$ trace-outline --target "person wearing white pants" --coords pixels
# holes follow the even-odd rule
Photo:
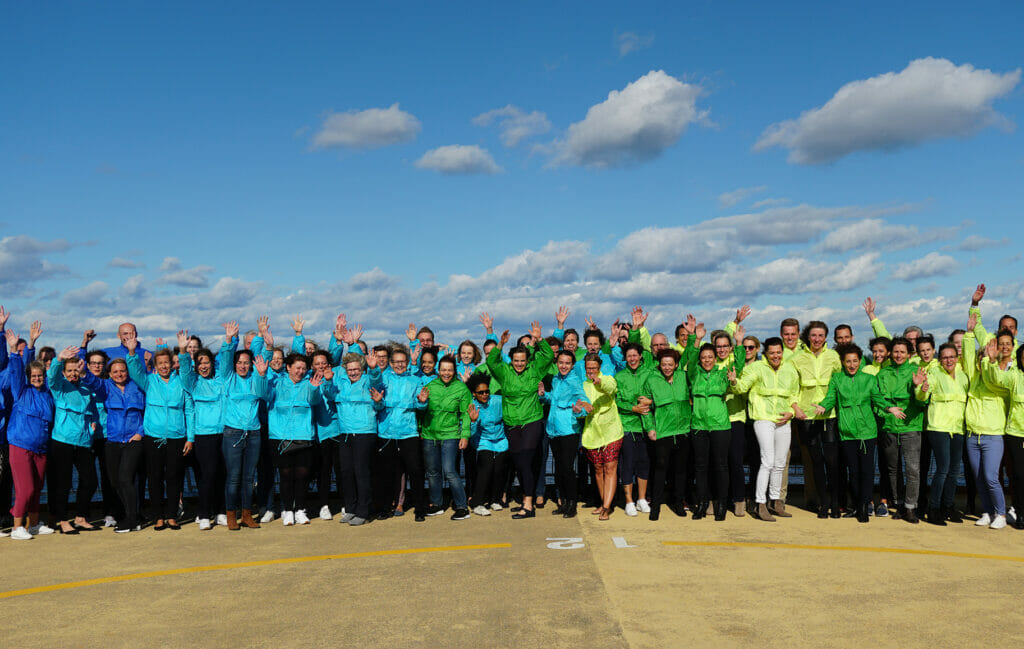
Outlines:
[[[761,506],[766,508],[768,499],[781,502],[781,491],[782,479],[791,442],[791,424],[788,420],[781,425],[769,420],[758,420],[753,423],[755,433],[760,449],[761,464],[757,474],[755,498],[760,514]],[[775,520],[769,511],[766,516],[761,516],[766,520]],[[782,512],[782,516],[789,515]]]

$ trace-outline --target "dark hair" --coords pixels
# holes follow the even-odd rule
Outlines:
[[[588,329],[584,333],[583,339],[584,344],[588,338],[596,336],[599,340],[602,347],[605,342],[605,336],[600,328],[595,327]]]
[[[1016,361],[1018,370],[1024,371],[1024,346],[1020,346],[1016,351]]]
[[[1003,328],[998,330],[995,336],[996,339],[1003,337],[1009,337],[1012,339],[1014,338],[1013,334],[1008,328]]]
[[[518,338],[516,346],[522,346],[527,347],[531,344],[533,339],[531,334],[524,334]]]
[[[386,354],[389,359],[391,355],[392,351],[387,345],[380,344],[382,345],[376,345],[371,349],[375,353],[382,351]]]
[[[94,356],[100,356],[103,361],[105,367],[109,361],[109,357],[105,351],[99,350],[94,350],[87,352],[86,357],[87,364],[90,358]]]
[[[774,346],[784,347],[784,344],[782,338],[777,336],[773,336],[766,339],[763,343],[763,351],[767,353],[768,348]]]
[[[670,348],[659,350],[659,351],[656,357],[659,363],[663,358],[667,357],[671,357],[678,364],[680,360],[681,356],[677,350]]]
[[[449,363],[452,365],[453,371],[457,371],[457,361],[455,356],[449,353],[450,354],[446,354],[438,360],[437,365],[438,371],[442,364]]]
[[[295,352],[290,352],[292,353],[287,354],[284,360],[286,367],[290,367],[296,363],[296,362],[301,361],[308,365],[308,359],[304,354],[300,354]]]
[[[634,342],[628,342],[621,346],[623,357],[630,351],[635,351],[642,356],[644,351],[642,345],[638,343]]]
[[[489,347],[492,348],[498,345],[498,342],[489,338],[484,341],[483,345],[483,349],[489,352]]]
[[[825,322],[813,320],[807,323],[800,334],[801,339],[806,346],[810,347],[809,334],[812,329],[823,329],[826,336],[829,332],[829,328]]]
[[[923,343],[927,343],[931,345],[934,349],[936,345],[935,344],[934,336],[929,333],[928,334],[924,334],[919,337],[916,342],[916,346],[919,347]]]
[[[56,351],[53,347],[49,346],[43,346],[38,352],[36,358],[40,361],[45,363],[46,361],[51,359],[56,358]]]
[[[193,360],[196,373],[198,373],[199,358],[204,357],[208,358],[212,369],[216,369],[215,356],[211,350],[204,348],[200,348],[196,353]],[[215,376],[216,374],[214,370],[210,376]]]
[[[955,344],[950,342],[946,342],[939,346],[938,351],[936,355],[940,358],[943,351],[948,349],[953,351],[956,356],[959,357],[959,353],[956,348]]]
[[[429,333],[432,337],[434,336],[434,332],[429,327],[425,326],[422,326],[417,332],[417,338],[418,338],[420,334],[427,333]]]
[[[1018,322],[1016,318],[1008,314],[1004,314],[1004,315],[1000,317],[998,322],[1001,323],[1004,319],[1008,319],[1013,321],[1013,324],[1014,328],[1018,328]]]
[[[325,357],[329,367],[332,363],[332,357],[327,351],[317,349],[309,356],[309,360],[308,364],[312,366],[314,359],[320,356]]]
[[[595,362],[599,364],[599,366],[603,364],[602,358],[599,353],[593,352],[588,352],[583,359],[584,363],[591,362]]]
[[[887,351],[891,351],[892,346],[892,342],[889,338],[883,337],[874,337],[869,342],[869,348],[873,349],[876,345],[880,344],[884,346]]]
[[[897,345],[903,345],[907,349],[908,353],[914,348],[913,346],[907,338],[900,336],[892,338],[891,343],[889,348],[891,353],[893,348]]]
[[[530,349],[522,345],[517,345],[510,350],[509,355],[510,360],[514,358],[516,354],[521,353],[526,356],[528,362],[530,358]]]
[[[715,348],[713,344],[709,343],[705,343],[700,346],[698,352],[698,356],[705,351],[710,351],[714,356],[715,352]],[[660,351],[659,354],[660,356]]]
[[[470,376],[466,383],[467,387],[471,393],[476,391],[480,386],[485,385],[490,386],[490,376],[482,372],[477,372]]]
[[[677,325],[674,330],[674,337],[678,340],[680,332],[686,330],[686,328],[685,324],[680,323],[682,324]]]
[[[562,344],[561,340],[554,336],[549,336],[544,339],[552,349],[556,348],[560,348]]]
[[[839,345],[836,349],[837,353],[842,360],[847,354],[856,354],[859,360],[863,358],[863,351],[857,344],[850,343]]]
[[[839,331],[845,329],[850,331],[852,337],[852,327],[847,324],[840,324],[835,327],[833,331],[834,337],[838,334]]]
[[[419,357],[419,363],[421,364],[425,357],[429,355],[433,357],[435,364],[438,362],[439,355],[436,347],[427,347],[422,349]]]
[[[233,356],[233,364],[236,364],[240,360],[242,356],[248,356],[251,364],[253,364],[255,356],[250,349],[240,349],[235,352]]]
[[[556,360],[564,356],[570,358],[574,366],[576,361],[575,354],[569,350],[561,349],[556,355]]]
[[[953,343],[954,337],[958,334],[964,334],[967,332],[963,329],[954,329],[949,335],[946,342]]]
[[[367,343],[361,340],[357,340],[356,344],[362,351],[365,356],[368,352],[368,348]]]
[[[726,331],[722,330],[717,330],[712,333],[710,339],[713,346],[716,341],[721,338],[725,338],[730,344],[732,347],[732,337]]]
[[[190,335],[188,340],[195,340],[202,349],[203,345],[201,338],[196,335]]]
[[[799,321],[795,318],[784,318],[780,323],[780,334],[784,327],[791,326],[795,326],[799,330]]]
[[[576,336],[576,337],[578,341],[580,337],[579,334],[577,330],[573,328],[570,328],[563,331],[563,341],[564,343],[564,338],[570,334],[572,334]]]

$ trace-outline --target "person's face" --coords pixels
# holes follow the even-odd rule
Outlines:
[[[38,390],[44,389],[45,385],[45,370],[38,368],[32,368],[29,375],[29,382],[30,386]]]
[[[474,397],[480,404],[488,404],[490,397],[490,390],[488,384],[482,384],[477,386],[473,392]]]
[[[437,359],[432,355],[427,355],[421,358],[420,367],[422,373],[426,375],[433,375],[437,364]]]
[[[19,355],[23,355],[24,350],[27,346],[27,342],[22,341],[17,344],[16,348],[17,352]]]
[[[587,351],[591,353],[599,352],[601,348],[601,343],[600,339],[596,336],[587,336],[584,340]]]
[[[136,329],[134,325],[130,323],[124,323],[119,326],[117,334],[119,339],[122,344],[126,344],[126,341],[129,335],[133,333],[136,333]]]
[[[569,333],[564,336],[563,345],[568,351],[575,352],[578,347],[578,342],[579,342],[577,334],[573,333]]]
[[[169,377],[173,367],[172,360],[165,353],[154,360],[154,369],[160,378],[165,379]]]
[[[955,347],[957,351],[958,356],[962,354],[962,344],[963,334],[961,333],[954,334],[951,342]]]
[[[197,365],[197,373],[204,378],[209,378],[213,373],[214,366],[209,357],[204,354],[204,355],[198,358]]]
[[[574,361],[565,355],[559,355],[556,364],[560,375],[564,377],[571,371],[574,365]],[[627,357],[627,364],[628,362],[628,355]]]
[[[269,364],[271,368],[276,371],[280,371],[284,365],[284,354],[282,350],[275,350],[272,355],[272,358]]]
[[[448,383],[452,381],[456,372],[456,367],[451,361],[440,363],[438,367],[438,374],[443,383]]]
[[[777,369],[781,364],[783,356],[783,348],[778,345],[772,345],[767,348],[765,352],[765,356],[769,364],[773,369]]]
[[[98,377],[102,374],[104,366],[103,356],[95,355],[89,358],[87,365],[88,371],[93,375]]]
[[[550,345],[553,353],[556,354],[561,350],[561,346],[559,343],[555,342],[551,344]]]
[[[908,347],[902,344],[894,344],[892,348],[890,359],[896,366],[901,365],[906,362],[909,357],[909,351]]]
[[[619,344],[623,344],[629,341],[628,340],[630,329],[622,329],[619,334]]]
[[[593,380],[599,376],[600,372],[600,364],[596,361],[585,361],[585,372],[587,379]]]
[[[861,358],[855,353],[848,353],[843,356],[842,361],[844,369],[848,375],[852,376],[856,374],[860,366]]]
[[[1013,319],[1009,318],[1002,318],[999,322],[999,329],[1008,329],[1016,338],[1017,332],[1017,326]]]
[[[111,364],[109,371],[109,377],[117,386],[123,386],[127,383],[128,379],[127,366],[122,362],[118,362]]]
[[[427,332],[423,332],[417,335],[417,339],[419,340],[419,344],[425,348],[434,346],[434,338],[432,333]]]
[[[172,356],[171,361],[172,370],[177,372],[180,368],[180,362],[178,358],[177,354]]]
[[[391,358],[391,369],[397,374],[403,374],[408,368],[408,357],[403,353],[394,353]]]
[[[316,349],[313,343],[307,340],[304,344],[304,351],[307,356],[312,355]]]
[[[345,371],[351,383],[355,383],[362,377],[363,371],[361,363],[354,361],[345,364]]]
[[[65,379],[72,383],[76,383],[79,381],[81,374],[81,362],[77,359],[73,359],[65,362],[63,373]]]
[[[677,369],[677,363],[672,356],[665,356],[660,359],[659,364],[659,369],[666,378],[671,377]]]
[[[816,327],[807,332],[811,350],[817,352],[823,349],[827,336],[826,330]]]
[[[949,374],[953,374],[958,361],[959,355],[954,350],[946,349],[941,352],[939,358],[940,366]]]
[[[786,325],[781,328],[781,336],[786,347],[790,349],[795,349],[799,340],[799,329],[797,325]]]
[[[743,345],[745,350],[745,358],[746,362],[752,362],[756,360],[757,356],[758,347],[752,339],[747,339],[743,341]]]
[[[889,352],[884,344],[877,344],[872,347],[872,353],[874,362],[878,363],[882,363],[888,358]]]
[[[699,363],[702,368],[707,371],[711,370],[714,367],[716,358],[716,353],[710,350],[705,350],[700,352],[699,359]]]
[[[657,355],[658,352],[669,347],[669,342],[667,338],[664,334],[655,334],[651,339],[650,347],[651,347],[651,355]]]
[[[625,359],[626,363],[629,368],[634,370],[638,368],[640,364],[642,359],[642,355],[636,349],[631,349],[625,353]]]
[[[196,353],[200,348],[199,343],[196,339],[190,338],[187,343],[185,348],[185,352],[194,357]]]
[[[474,355],[474,350],[472,346],[468,345],[462,345],[459,350],[460,361],[465,364],[469,364],[472,363]]]
[[[248,376],[252,367],[252,361],[248,354],[241,354],[235,364],[235,370],[237,375],[243,378]]]
[[[527,364],[527,354],[524,352],[515,352],[511,359],[511,363],[514,370],[518,373],[523,372]]]
[[[287,369],[289,378],[295,383],[301,382],[305,376],[307,371],[307,363],[303,360],[295,360]]]
[[[1013,356],[1014,344],[1014,339],[1010,336],[1004,336],[999,337],[997,340],[997,347],[999,359],[1002,361],[1010,360]]]
[[[908,350],[908,354],[916,350],[916,342],[919,336],[919,334],[915,331],[907,332],[905,337],[911,345]]]
[[[314,372],[323,373],[329,366],[329,362],[326,356],[322,354],[318,354],[313,357],[312,362],[312,367]]]
[[[849,344],[853,342],[852,330],[848,328],[844,327],[834,331],[834,340],[837,345]]]
[[[926,364],[933,360],[935,353],[934,345],[929,342],[922,342],[917,345],[917,350],[923,365]]]
[[[719,337],[714,342],[714,354],[718,359],[723,360],[729,357],[732,352],[732,345],[730,339],[726,337]]]

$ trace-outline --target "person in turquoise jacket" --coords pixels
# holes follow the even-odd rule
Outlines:
[[[341,520],[350,525],[360,525],[370,520],[370,507],[372,502],[370,469],[372,452],[376,446],[377,412],[383,409],[383,384],[376,354],[363,355],[350,352],[343,357],[344,374],[335,372],[330,368],[324,369],[324,396],[335,403],[340,430],[339,450],[345,513]]]
[[[155,511],[154,530],[181,529],[176,519],[180,495],[183,487],[183,457],[192,451],[193,443],[187,439],[187,420],[194,417],[194,401],[186,389],[180,376],[172,372],[173,353],[167,348],[159,349],[153,356],[153,374],[147,374],[144,362],[136,352],[137,340],[131,331],[124,341],[129,353],[126,359],[129,376],[146,395],[146,408],[143,421],[144,437],[144,449],[151,506]],[[184,349],[188,340],[188,332],[183,330],[178,332],[179,349]],[[192,361],[186,352],[178,355],[179,365]]]
[[[374,510],[400,515],[412,507],[417,523],[425,520],[426,509],[424,484],[423,451],[418,431],[417,414],[425,408],[427,395],[420,379],[409,370],[409,351],[401,346],[391,351],[389,368],[382,372],[383,392],[383,409],[378,411],[377,451],[374,455],[375,463],[371,470]],[[404,486],[403,475],[408,479],[410,487],[404,509],[398,508]]]
[[[467,410],[471,423],[470,449],[476,453],[476,464],[477,470],[472,503],[474,513],[481,516],[491,516],[491,509],[498,511],[502,508],[501,501],[505,481],[508,444],[502,416],[502,399],[500,395],[491,395],[490,390],[490,377],[481,373],[470,375],[466,385],[474,400]]]
[[[61,532],[65,534],[77,534],[79,529],[91,531],[100,529],[88,522],[90,504],[97,487],[96,460],[93,450],[93,433],[89,418],[89,406],[93,398],[92,391],[80,381],[82,363],[78,356],[78,347],[72,346],[63,350],[51,364],[47,374],[48,382],[55,406],[54,424],[48,458],[48,504]],[[75,514],[73,520],[68,515],[68,499],[71,487],[73,467],[78,473]]]
[[[179,361],[179,375],[186,391],[194,401],[194,415],[187,420],[187,440],[192,442],[199,469],[197,478],[199,497],[198,512],[198,525],[200,530],[209,530],[212,526],[211,521],[222,509],[223,491],[220,487],[223,479],[220,468],[224,426],[223,419],[225,400],[225,388],[223,380],[219,375],[225,365],[230,365],[230,358],[226,359],[222,350],[219,363],[209,349],[201,348],[193,356]],[[228,518],[228,529],[239,529],[233,515]]]
[[[586,415],[581,404],[591,403],[583,387],[583,381],[574,367],[585,365],[576,362],[574,352],[561,349],[556,356],[556,372],[551,379],[551,388],[540,395],[541,401],[550,407],[546,421],[546,433],[549,439],[555,465],[555,481],[561,504],[553,511],[554,515],[561,514],[566,518],[573,518],[577,513],[578,492],[577,476],[574,466],[579,452],[583,421]]]

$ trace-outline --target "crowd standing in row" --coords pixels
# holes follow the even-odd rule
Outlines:
[[[559,308],[554,334],[544,338],[539,321],[506,352],[510,332],[495,335],[490,315],[481,314],[486,342],[438,346],[430,328],[408,325],[408,345],[391,342],[369,348],[341,314],[325,350],[304,337],[302,318],[294,319],[291,349],[275,347],[267,316],[259,318],[256,329],[242,335],[236,322],[225,323],[225,341],[215,353],[181,330],[174,351],[158,339],[154,352],[141,347],[131,322],[118,327],[119,347],[90,351],[93,330],[65,349],[35,348],[43,326],[32,322],[27,341],[6,326],[10,314],[0,308],[0,397],[1,470],[0,497],[13,495],[11,538],[99,530],[89,515],[93,496],[101,487],[104,523],[117,531],[180,529],[185,470],[193,468],[198,488],[197,527],[257,528],[279,516],[285,526],[309,524],[312,510],[330,521],[332,473],[342,494],[341,522],[354,526],[411,512],[417,522],[446,511],[446,482],[454,521],[501,511],[518,495],[512,519],[531,519],[550,499],[554,513],[571,519],[582,502],[593,502],[593,514],[606,521],[620,501],[626,515],[659,520],[663,506],[682,517],[723,519],[752,512],[764,522],[791,516],[786,507],[791,450],[803,457],[807,505],[822,518],[889,516],[917,524],[920,512],[931,523],[963,522],[954,500],[962,459],[967,451],[968,514],[980,496],[977,524],[997,529],[1008,525],[1000,468],[1008,474],[1016,506],[1024,505],[1024,366],[1015,317],[1004,315],[994,336],[983,329],[979,305],[986,289],[978,285],[964,329],[953,330],[941,345],[915,325],[893,338],[876,315],[872,298],[863,303],[873,331],[870,361],[854,342],[850,325],[836,325],[830,349],[827,324],[783,319],[778,336],[761,341],[744,333],[745,305],[723,329],[710,332],[690,314],[669,337],[646,330],[647,313],[635,306],[629,322],[613,322],[608,336],[588,317],[583,335],[565,325],[570,311]],[[40,520],[40,497],[45,481],[52,527]],[[553,458],[554,486],[544,479],[549,452]],[[69,504],[74,472],[78,475],[73,511]],[[880,498],[874,500],[877,461]],[[1011,521],[1024,530],[1024,514]],[[148,492],[147,515],[139,510]]]

